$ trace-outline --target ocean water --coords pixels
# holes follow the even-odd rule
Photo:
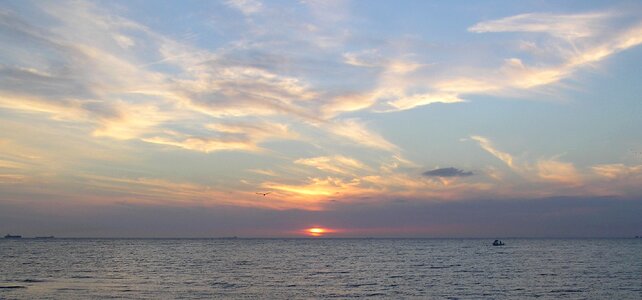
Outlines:
[[[45,240],[24,239],[20,240],[0,240],[0,299],[102,299],[106,298],[163,299],[196,299],[209,298],[262,299],[339,298],[367,297],[378,298],[470,299],[642,299],[642,239],[506,239],[506,246],[492,247],[492,240],[480,239],[158,239],[61,239]]]

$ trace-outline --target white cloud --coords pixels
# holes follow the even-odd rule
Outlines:
[[[477,142],[481,148],[488,152],[506,164],[510,169],[519,174],[525,179],[531,181],[546,181],[569,185],[579,185],[582,181],[582,177],[572,163],[562,162],[554,158],[539,159],[534,163],[515,159],[513,155],[497,149],[494,145],[488,138],[480,136],[471,136],[471,139]]]
[[[349,119],[345,120],[341,120],[321,125],[327,130],[335,135],[345,138],[362,146],[393,152],[398,152],[398,147],[386,140],[384,137],[377,133],[372,131],[364,124],[355,119]]]
[[[257,0],[227,0],[225,3],[229,6],[239,10],[241,12],[245,15],[251,15],[256,14],[262,11],[263,7],[263,3]]]
[[[478,23],[468,29],[469,31],[478,33],[495,32],[533,32],[546,33],[555,36],[568,39],[584,38],[592,36],[602,29],[603,22],[608,19],[612,15],[604,13],[568,14],[532,13],[517,15],[496,20],[492,20]]]
[[[484,137],[480,136],[471,136],[470,138],[478,142],[480,147],[499,159],[505,163],[512,169],[518,169],[518,166],[514,162],[513,156],[505,152],[496,149],[490,140]]]
[[[416,94],[397,99],[386,103],[398,110],[398,111],[411,109],[420,106],[437,103],[452,103],[465,102],[461,99],[455,94],[443,94]]]
[[[335,155],[333,156],[324,156],[298,159],[293,162],[296,164],[310,166],[325,172],[346,175],[354,175],[362,171],[369,170],[369,168],[359,161],[355,159],[341,155]]]
[[[375,49],[368,49],[363,51],[355,52],[347,52],[343,54],[344,62],[349,65],[360,67],[381,67],[385,61],[381,54]]]

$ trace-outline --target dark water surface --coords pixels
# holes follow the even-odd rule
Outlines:
[[[0,240],[0,299],[85,299],[108,298],[164,299],[169,298],[244,298],[278,299],[287,298],[348,298],[352,297],[462,299],[642,299],[642,239],[508,239],[505,246],[492,247],[492,240],[472,239],[148,239],[69,239],[23,240]]]

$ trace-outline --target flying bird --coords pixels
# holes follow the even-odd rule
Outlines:
[[[264,193],[256,192],[257,195],[267,196],[267,195],[271,193],[271,192]]]

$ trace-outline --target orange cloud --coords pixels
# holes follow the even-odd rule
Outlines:
[[[317,157],[302,159],[295,160],[294,163],[308,166],[313,167],[322,171],[339,174],[348,175],[353,175],[357,172],[369,169],[364,164],[357,160],[340,155],[336,155],[334,156],[327,156]]]
[[[539,178],[546,180],[568,184],[577,184],[581,183],[581,179],[580,175],[576,169],[573,164],[554,160],[540,160],[537,164],[537,170]]]
[[[596,165],[591,168],[594,173],[600,176],[611,180],[615,179],[628,177],[640,175],[642,174],[642,165],[632,166],[627,166],[623,164],[604,164],[600,165]]]

